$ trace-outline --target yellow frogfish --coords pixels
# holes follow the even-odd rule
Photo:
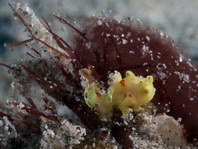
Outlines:
[[[132,111],[139,111],[143,105],[149,102],[154,97],[155,93],[155,89],[153,83],[153,78],[152,76],[148,76],[145,78],[141,76],[135,76],[133,72],[129,71],[126,71],[126,75],[124,79],[118,71],[114,71],[116,72],[108,76],[112,81],[109,85],[109,87],[105,93],[103,93],[99,92],[96,83],[94,82],[91,83],[86,86],[84,92],[84,99],[87,105],[91,108],[95,108],[99,106],[102,111],[102,113],[108,115],[112,115],[113,107],[113,106],[117,106],[121,110],[123,115],[124,115]]]

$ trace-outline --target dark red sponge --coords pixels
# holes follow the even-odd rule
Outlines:
[[[160,32],[149,27],[146,27],[137,21],[126,20],[122,22],[112,19],[94,19],[87,22],[82,30],[84,36],[75,35],[72,40],[73,44],[74,53],[83,67],[92,67],[97,74],[99,81],[105,82],[107,79],[108,73],[117,70],[124,74],[126,70],[131,70],[137,75],[145,76],[150,75],[154,75],[154,85],[156,89],[156,94],[153,101],[157,107],[159,113],[164,112],[172,116],[176,119],[181,118],[181,123],[183,124],[189,138],[198,138],[198,94],[197,90],[198,86],[198,79],[197,70],[188,59],[183,56],[181,52],[172,40],[167,36]]]

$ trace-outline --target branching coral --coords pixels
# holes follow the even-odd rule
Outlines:
[[[189,140],[198,139],[197,114],[197,70],[188,59],[183,56],[170,38],[159,32],[142,24],[135,20],[128,19],[121,21],[108,18],[104,16],[91,18],[81,24],[81,28],[79,30],[59,16],[53,15],[56,19],[70,27],[74,31],[70,37],[71,42],[69,43],[55,33],[47,21],[43,18],[43,23],[41,23],[30,8],[26,4],[20,3],[16,3],[15,7],[10,5],[15,15],[25,26],[29,34],[29,39],[6,47],[18,46],[17,45],[23,44],[31,50],[28,54],[31,58],[16,63],[11,66],[4,64],[14,76],[15,80],[13,85],[16,90],[27,99],[30,105],[23,102],[13,101],[8,102],[9,105],[16,107],[19,111],[10,110],[0,113],[1,118],[7,118],[14,123],[20,123],[26,126],[32,126],[32,129],[25,128],[26,132],[33,132],[37,137],[36,142],[41,138],[41,147],[46,148],[50,147],[59,148],[69,147],[78,148],[89,148],[106,147],[111,148],[115,147],[120,148],[162,147],[166,148],[171,146],[173,147],[181,145],[172,143],[166,142],[163,137],[171,139],[177,135],[161,135],[168,132],[157,128],[161,127],[155,113],[166,113],[171,116],[165,116],[161,119],[168,119],[175,127],[179,127],[178,131],[178,142],[183,142],[183,146],[187,147],[182,128],[175,120],[180,118]],[[70,121],[66,116],[60,116],[57,112],[54,104],[47,97],[48,95],[69,108],[77,115],[79,122]],[[35,82],[38,88],[44,92],[43,99],[45,106],[38,108],[29,94]],[[47,144],[53,140],[59,141],[61,137],[62,144]],[[147,122],[143,123],[146,117],[151,117],[151,123]],[[21,133],[18,125],[16,124],[16,132]],[[142,106],[143,111],[137,112],[138,108]],[[30,118],[35,118],[35,123],[31,123]],[[147,128],[153,128],[152,135]],[[123,74],[126,73],[126,77],[122,79]],[[27,121],[25,117],[29,117]],[[156,135],[159,137],[152,137]]]

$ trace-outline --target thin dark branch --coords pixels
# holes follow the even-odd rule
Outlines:
[[[12,44],[5,45],[6,49],[7,48],[18,46],[29,42],[33,40],[34,39],[28,39],[26,40]]]
[[[49,24],[47,21],[43,16],[42,18],[44,22],[45,22],[45,24],[43,24],[47,30],[52,30]],[[45,25],[45,24],[47,24]],[[46,25],[48,25],[46,26]]]
[[[121,55],[114,40],[115,39],[111,38],[113,44],[115,48],[116,54],[117,52],[117,57],[118,65],[121,66],[123,62],[122,63]]]
[[[36,49],[32,47],[27,44],[25,44],[25,46],[32,50],[34,52],[39,56],[41,56],[41,53],[36,50]]]
[[[9,115],[2,112],[0,112],[0,116],[2,119],[5,115],[9,120],[12,120],[11,116],[9,116]]]
[[[37,107],[32,99],[33,98],[27,97],[25,97],[26,99],[31,105],[34,109],[37,109]]]
[[[8,4],[14,13],[14,15],[18,17],[19,19],[24,25],[27,29],[31,35],[33,35],[31,30],[28,25],[22,17],[13,7],[9,2]]]
[[[56,107],[55,103],[50,100],[45,96],[42,98],[45,103],[45,105],[48,105],[44,107],[47,107],[45,108],[51,111],[53,115],[54,114],[57,114],[58,113]]]
[[[29,52],[26,53],[26,54],[33,58],[36,58]]]
[[[24,119],[25,118],[18,118],[15,116],[11,116],[11,119],[19,122],[22,123],[26,124],[26,125],[35,127],[37,130],[38,131],[40,131],[40,126],[37,124]]]
[[[42,43],[47,46],[47,47],[51,49],[55,52],[68,59],[69,58],[71,57],[69,56],[55,48],[51,46],[43,41],[39,39],[34,36],[29,36],[32,38]]]
[[[56,41],[60,48],[61,48],[67,52],[68,52],[72,59],[73,58],[76,56],[72,53],[72,49],[70,45],[60,37],[52,31],[52,30],[49,25],[49,24],[46,19],[42,17],[45,23],[46,24],[43,24],[48,31],[53,35],[53,39]],[[63,42],[67,47],[66,47],[61,43]]]
[[[78,77],[74,78],[75,77],[71,75],[71,73],[66,72],[62,65],[58,62],[55,62],[56,65],[60,70],[64,76],[68,79],[68,77],[71,81],[71,83],[75,83],[75,86],[78,86],[79,85],[79,81]]]
[[[58,15],[53,14],[53,16],[59,20],[61,22],[69,26],[78,33],[85,39],[88,40],[85,35],[86,34],[84,34],[79,30],[75,27],[69,23],[64,19],[60,17],[56,16]]]
[[[47,81],[41,76],[35,72],[31,70],[27,67],[21,64],[19,64],[22,68],[34,76],[40,81],[44,83],[50,87],[50,86],[57,91],[62,92],[67,94],[70,92],[68,91],[63,89],[53,83],[51,83]]]
[[[13,69],[11,66],[1,63],[0,64],[1,65],[7,67],[5,68]]]
[[[22,102],[12,101],[14,102],[9,102],[8,104],[12,105],[17,107],[18,105],[20,109],[23,110],[24,110],[29,113],[32,114],[39,116],[45,117],[46,118],[50,120],[57,121],[59,121],[57,117],[53,115],[48,115],[39,111],[38,111],[32,107]],[[21,103],[25,106],[20,107],[19,105]]]

